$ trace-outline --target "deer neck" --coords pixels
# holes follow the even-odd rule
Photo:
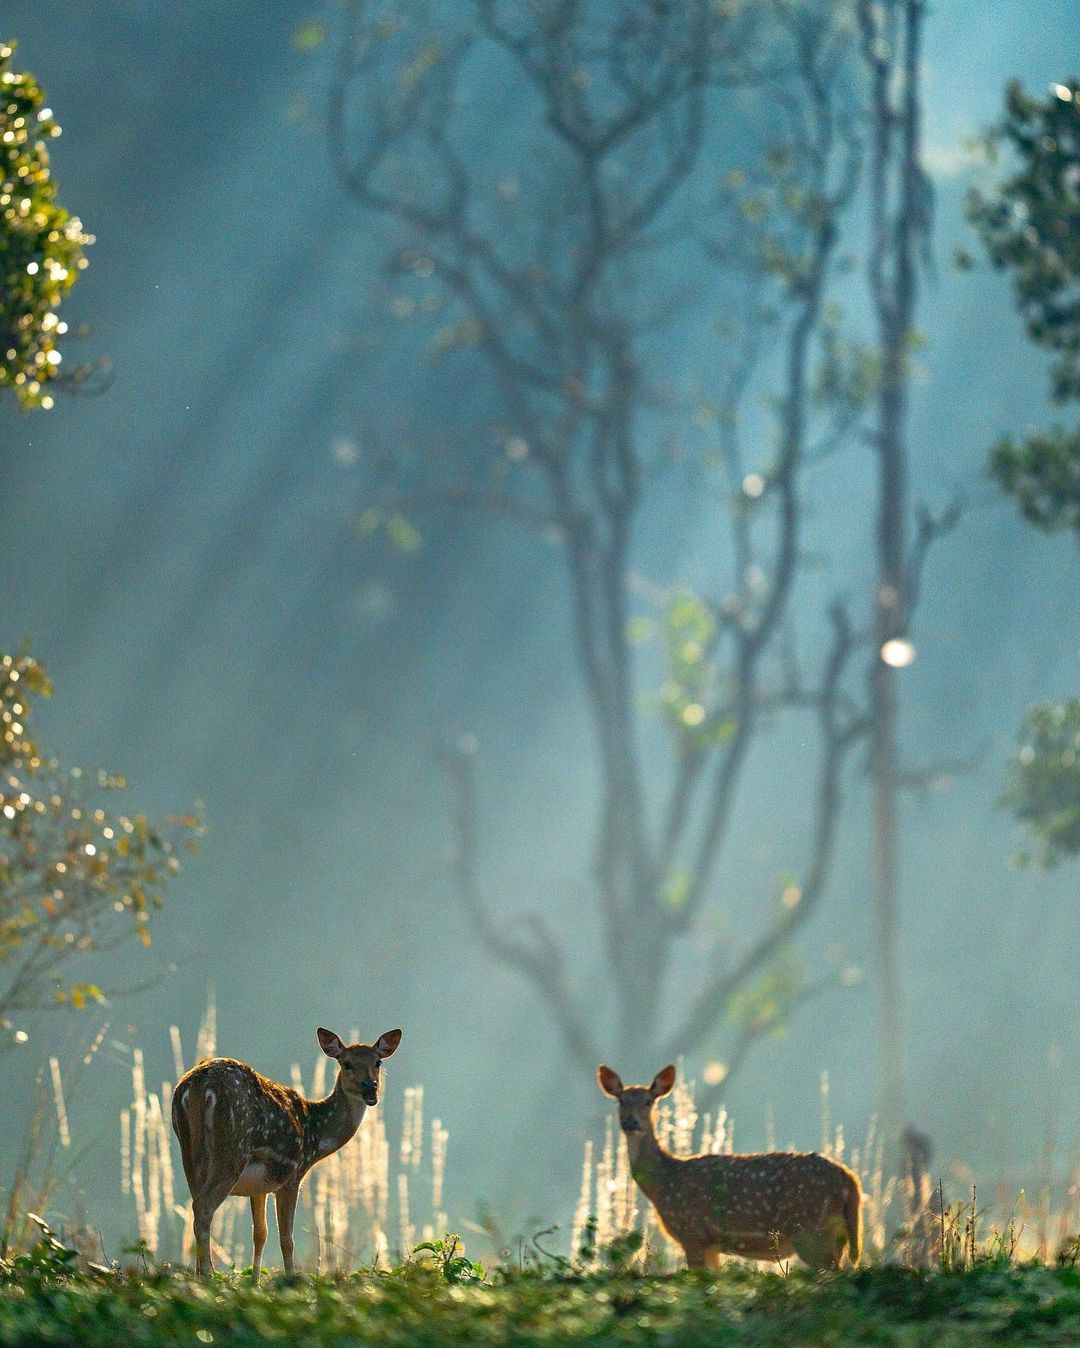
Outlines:
[[[330,1094],[322,1099],[308,1102],[307,1117],[307,1131],[315,1158],[328,1155],[344,1146],[355,1135],[366,1112],[365,1103],[347,1094],[343,1088],[339,1077],[334,1089]]]
[[[663,1180],[676,1160],[660,1143],[656,1136],[654,1124],[650,1118],[649,1126],[643,1130],[624,1134],[631,1171],[634,1180],[650,1200],[655,1202],[654,1196],[664,1190]]]

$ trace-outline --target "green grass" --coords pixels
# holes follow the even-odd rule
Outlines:
[[[417,1348],[439,1345],[664,1345],[669,1348],[705,1345],[922,1345],[1069,1344],[1080,1342],[1080,1269],[1003,1263],[981,1263],[968,1272],[914,1272],[888,1266],[817,1277],[797,1269],[789,1276],[730,1267],[721,1274],[631,1275],[496,1275],[489,1284],[452,1284],[431,1268],[331,1279],[268,1280],[256,1289],[241,1275],[203,1285],[174,1274],[60,1275],[47,1268],[9,1269],[0,1287],[0,1345],[78,1345],[83,1348],[168,1344],[262,1345],[282,1341],[298,1348],[371,1344]]]

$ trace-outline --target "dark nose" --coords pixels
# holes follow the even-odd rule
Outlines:
[[[636,1118],[630,1117],[622,1121],[622,1127],[624,1132],[636,1131],[640,1131],[641,1126],[639,1122]]]
[[[377,1083],[372,1079],[368,1078],[361,1082],[361,1093],[366,1103],[372,1105],[377,1104]]]

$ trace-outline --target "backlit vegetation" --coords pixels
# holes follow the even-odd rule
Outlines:
[[[132,936],[148,947],[152,912],[161,906],[169,883],[179,871],[182,851],[194,847],[201,827],[194,816],[174,816],[156,823],[141,812],[115,812],[103,803],[127,786],[123,778],[102,771],[88,772],[67,765],[37,746],[30,729],[35,701],[51,696],[51,684],[41,665],[26,652],[13,655],[0,650],[0,1047],[26,1040],[30,1014],[49,1007],[68,1006],[78,1010],[105,997],[94,966],[94,955]]]
[[[812,1275],[795,1263],[751,1266],[731,1258],[714,1274],[678,1273],[669,1249],[637,1197],[611,1128],[596,1157],[589,1145],[570,1256],[554,1252],[557,1233],[539,1233],[487,1266],[474,1262],[458,1237],[433,1235],[447,1223],[440,1193],[447,1135],[435,1121],[425,1130],[421,1089],[408,1087],[391,1146],[382,1106],[369,1114],[355,1140],[311,1177],[298,1226],[307,1239],[308,1276],[251,1286],[246,1272],[242,1199],[227,1204],[215,1233],[219,1256],[232,1267],[209,1284],[194,1281],[169,1261],[182,1255],[190,1224],[166,1121],[169,1086],[149,1087],[144,1054],[129,1046],[134,1090],[132,1105],[122,1115],[120,1177],[134,1238],[117,1260],[83,1224],[53,1215],[57,1190],[21,1193],[22,1201],[40,1196],[47,1215],[28,1218],[22,1239],[0,1258],[0,1339],[23,1344],[78,1342],[86,1348],[125,1341],[254,1344],[270,1341],[396,1345],[461,1344],[761,1344],[851,1343],[972,1345],[995,1341],[1031,1344],[1071,1342],[1080,1331],[1080,1276],[1075,1183],[1052,1218],[1048,1191],[1028,1213],[1022,1193],[999,1225],[991,1222],[977,1193],[951,1204],[944,1195],[961,1181],[951,1169],[941,1190],[924,1175],[919,1186],[882,1177],[881,1146],[872,1131],[861,1147],[848,1151],[842,1129],[831,1122],[826,1080],[822,1079],[821,1150],[858,1168],[866,1187],[868,1264],[855,1273]],[[730,1150],[735,1136],[729,1114],[699,1114],[690,1080],[658,1111],[661,1131],[673,1151]],[[33,1151],[77,1150],[55,1059],[38,1099],[51,1107],[36,1117]],[[216,1052],[216,1019],[212,1005],[197,1035],[195,1055]],[[174,1071],[184,1066],[180,1033],[171,1032]],[[90,1045],[88,1065],[110,1032],[106,1023]],[[917,1221],[886,1237],[907,1210]],[[431,1208],[419,1220],[417,1199],[431,1194]]]
[[[0,42],[0,389],[12,388],[23,408],[50,408],[54,402],[49,387],[61,372],[62,358],[59,342],[69,327],[57,310],[87,262],[84,249],[94,241],[78,220],[56,201],[56,187],[51,177],[47,142],[62,133],[45,99],[45,93],[31,74],[11,69],[14,44]]]

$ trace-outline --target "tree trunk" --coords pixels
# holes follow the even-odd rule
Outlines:
[[[900,965],[900,893],[898,855],[898,732],[899,710],[897,671],[882,658],[881,649],[896,633],[900,591],[893,559],[903,556],[904,522],[904,478],[902,420],[893,426],[898,438],[885,440],[883,427],[880,474],[879,558],[876,615],[875,662],[871,690],[871,760],[873,779],[873,817],[872,886],[877,949],[881,1056],[881,1119],[887,1137],[892,1137],[904,1117],[903,1017]]]
[[[900,942],[900,888],[898,835],[899,741],[898,669],[887,657],[886,643],[908,635],[909,603],[907,526],[909,513],[907,428],[908,354],[918,290],[917,251],[927,224],[925,186],[920,169],[919,47],[923,6],[921,0],[893,0],[882,8],[863,0],[860,10],[865,53],[871,76],[873,238],[869,266],[871,290],[878,323],[881,372],[877,400],[878,510],[876,540],[875,638],[870,678],[871,722],[870,766],[873,782],[872,890],[876,932],[881,1046],[881,1121],[886,1138],[895,1143],[904,1115],[903,1011]]]

